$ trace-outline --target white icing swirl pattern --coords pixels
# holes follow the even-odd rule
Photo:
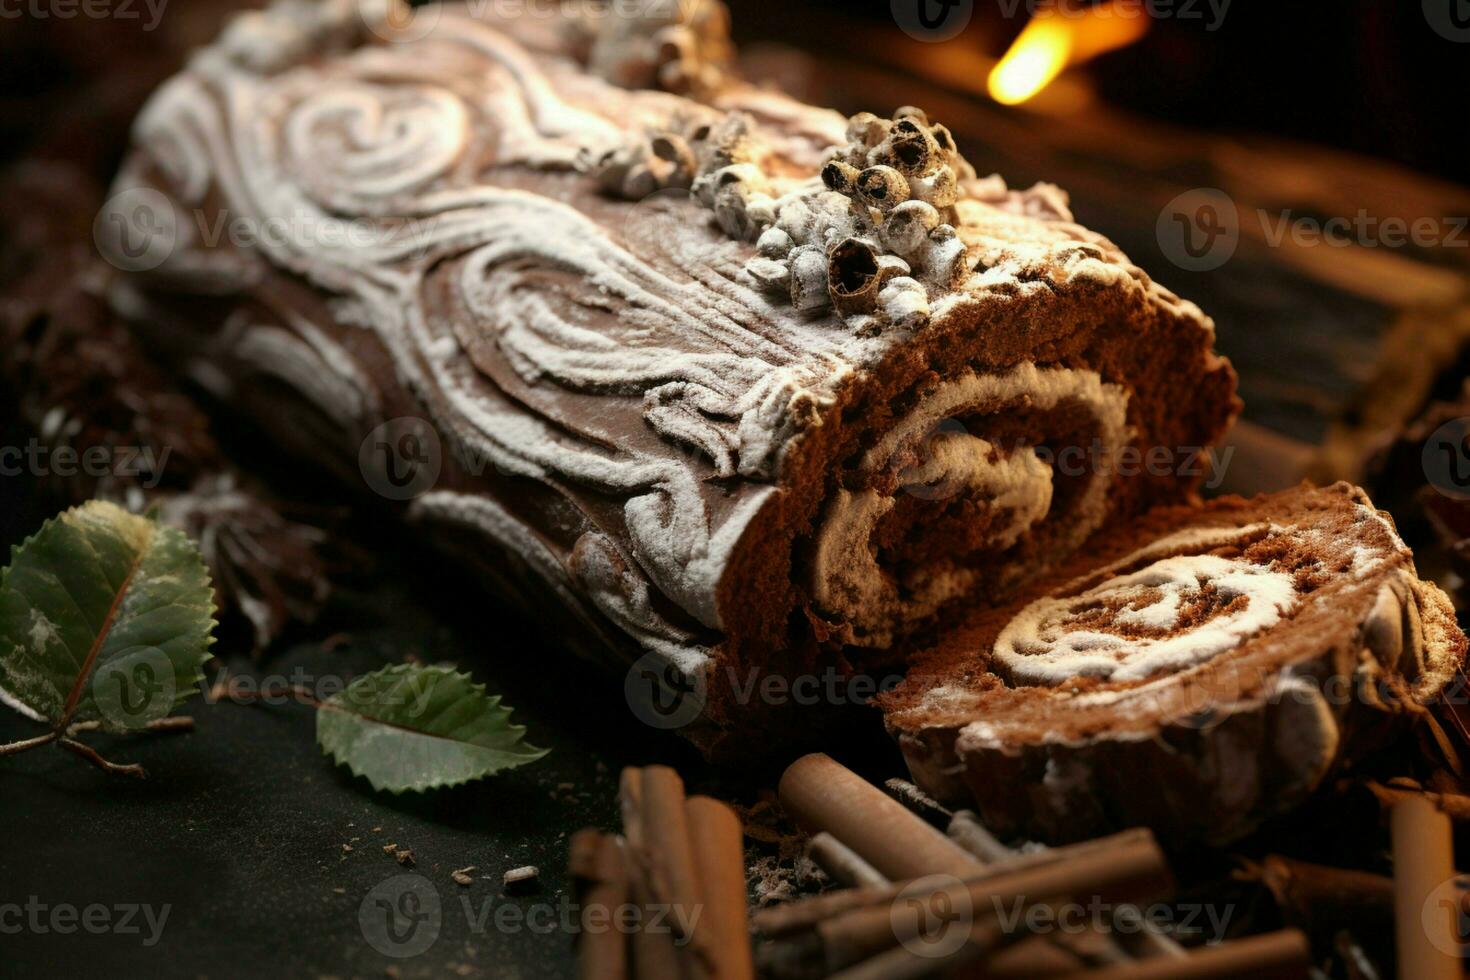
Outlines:
[[[1025,608],[1007,625],[995,642],[995,658],[1015,683],[1052,686],[1083,677],[1117,682],[1138,681],[1191,668],[1239,646],[1242,641],[1271,627],[1299,602],[1292,575],[1241,559],[1206,554],[1164,557],[1137,571],[1114,578],[1072,597],[1043,597]],[[1208,588],[1219,611],[1195,623],[1182,619],[1187,603],[1200,600]],[[1084,616],[1102,612],[1115,628],[1091,624],[1095,617],[1082,621]]]

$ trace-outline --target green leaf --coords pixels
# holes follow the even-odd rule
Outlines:
[[[92,501],[58,515],[12,552],[11,564],[0,575],[0,689],[55,727],[88,720],[110,731],[132,731],[164,716],[196,690],[213,640],[214,606],[209,576],[196,545],[184,534],[106,502]]]
[[[470,676],[445,667],[402,664],[391,666],[356,679],[345,690],[322,703],[317,715],[317,739],[324,751],[355,774],[366,777],[374,789],[397,793],[457,785],[535,761],[548,753],[521,742],[526,728],[508,722],[512,709],[501,707],[500,696],[486,696],[483,685],[471,683]]]

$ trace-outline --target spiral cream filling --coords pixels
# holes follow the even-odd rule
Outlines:
[[[1066,514],[1053,515],[1058,473],[1044,455],[1047,433],[1035,433],[1037,443],[1008,450],[967,430],[1010,412],[1046,413],[1071,402],[1085,409],[1101,459],[1111,459],[1133,436],[1126,420],[1128,393],[1119,385],[1104,383],[1095,371],[1040,367],[1027,363],[1000,374],[966,374],[940,384],[865,453],[858,468],[857,478],[895,487],[890,493],[873,486],[856,490],[839,489],[828,504],[814,548],[813,595],[823,614],[836,616],[854,627],[853,644],[887,646],[898,632],[931,616],[946,602],[969,593],[981,579],[982,568],[952,554],[902,569],[886,567],[875,539],[881,522],[897,508],[901,493],[928,500],[974,503],[990,518],[981,550],[1005,564],[1008,552],[1049,519],[1060,520],[1051,554],[1063,554],[1079,545],[1106,517],[1111,473],[1107,466],[1085,466]],[[1043,570],[1044,555],[1041,559],[999,568],[1001,581],[1011,583]],[[924,535],[922,526],[909,533]]]
[[[1017,684],[1052,686],[1081,676],[1112,681],[1136,681],[1193,667],[1237,647],[1242,641],[1271,627],[1299,601],[1292,575],[1243,560],[1206,554],[1170,556],[1070,597],[1045,597],[1029,605],[1004,628],[994,646],[996,660]]]

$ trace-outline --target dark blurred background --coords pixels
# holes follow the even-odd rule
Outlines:
[[[1142,36],[1132,44],[1096,57],[1084,69],[1106,102],[1158,120],[1223,132],[1263,133],[1310,141],[1379,157],[1462,182],[1470,181],[1470,87],[1464,83],[1470,67],[1470,4],[1462,0],[1303,0],[1275,3],[1246,0],[1137,0],[1123,8],[1152,11]],[[734,0],[731,5],[737,39],[778,40],[838,57],[822,22],[837,26],[860,23],[898,38],[893,7],[918,0],[858,4],[827,0],[776,5],[764,0]],[[961,34],[946,44],[998,58],[1022,31],[1030,13],[1048,9],[1032,0],[963,0],[949,15],[958,19],[969,6],[973,15]],[[926,66],[916,62],[913,71],[923,75]]]
[[[1278,3],[1240,0],[1133,0],[1132,10],[1151,10],[1143,36],[1127,46],[1098,56],[1082,69],[1105,101],[1145,116],[1205,130],[1273,134],[1363,153],[1462,182],[1470,181],[1470,128],[1470,2],[1455,0],[1352,0]],[[79,137],[101,143],[112,134],[105,126],[88,134],[80,122],[119,124],[147,91],[179,63],[187,49],[212,37],[229,10],[257,4],[236,0],[165,0],[156,19],[142,0],[130,0],[127,18],[42,17],[15,3],[0,18],[0,155],[11,160],[25,153],[53,122]],[[829,56],[841,56],[835,38],[859,29],[905,41],[895,24],[895,6],[917,6],[917,0],[857,4],[835,0],[775,4],[765,0],[733,0],[735,36],[742,41],[777,41]],[[1033,0],[960,0],[947,16],[970,18],[959,36],[943,44],[997,59],[1022,30],[1030,13],[1047,8]],[[913,69],[922,75],[930,51],[917,56]],[[95,84],[106,71],[107,85]]]

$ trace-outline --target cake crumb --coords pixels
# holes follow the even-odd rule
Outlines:
[[[774,856],[764,856],[756,859],[749,865],[747,874],[758,908],[790,901],[799,897],[820,893],[833,884],[830,878],[810,859],[802,857],[788,863]]]
[[[538,886],[539,869],[531,864],[506,871],[503,877],[504,888],[508,894],[515,894],[534,890]]]

